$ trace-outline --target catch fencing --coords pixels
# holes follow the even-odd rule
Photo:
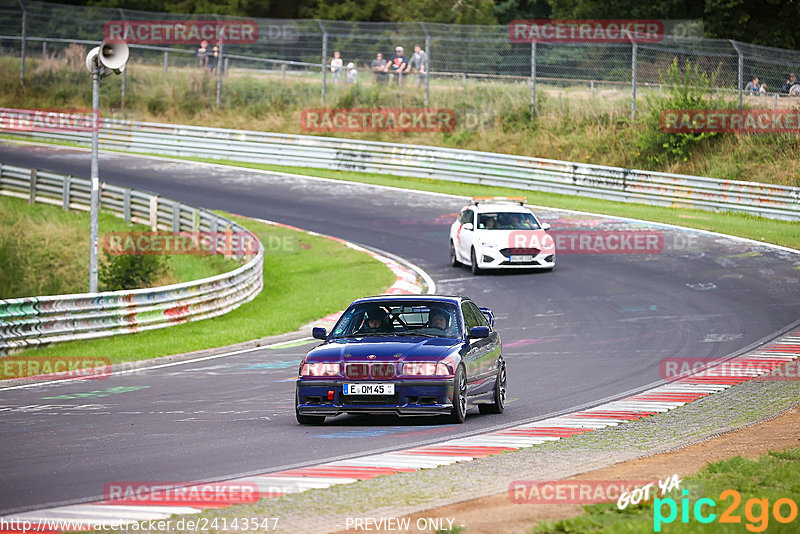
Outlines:
[[[583,196],[615,201],[664,206],[739,212],[771,218],[800,221],[800,188],[794,187],[620,168],[504,154],[426,146],[191,126],[103,119],[99,136],[100,148],[184,157],[199,157],[257,163],[397,175]],[[65,141],[88,145],[91,133],[83,131],[17,132],[29,138]]]
[[[0,299],[0,354],[22,348],[70,340],[97,338],[161,328],[222,315],[255,298],[263,287],[263,246],[256,236],[235,222],[205,210],[189,206],[154,194],[102,183],[100,199],[101,209],[114,213],[128,222],[149,225],[153,231],[226,233],[243,232],[251,235],[258,248],[244,264],[230,272],[198,280],[161,287],[108,292],[9,299]],[[0,194],[60,206],[66,210],[90,210],[91,181],[55,173],[0,164]]]
[[[727,40],[686,37],[679,23],[691,27],[695,21],[677,21],[676,30],[658,42],[604,43],[512,43],[507,26],[483,26],[430,23],[378,23],[318,20],[254,19],[259,29],[256,43],[229,43],[222,46],[216,71],[217,105],[224,101],[223,77],[228,71],[254,72],[271,77],[270,82],[291,83],[302,80],[320,84],[320,95],[323,107],[347,85],[347,68],[336,74],[330,70],[334,51],[340,51],[344,66],[353,62],[359,84],[376,84],[384,81],[370,69],[378,52],[390,60],[397,45],[403,46],[409,59],[416,44],[427,52],[429,76],[393,76],[388,82],[404,85],[424,95],[424,105],[439,105],[456,88],[490,82],[527,85],[534,111],[537,90],[548,88],[577,90],[593,97],[596,91],[613,91],[629,95],[632,115],[644,89],[663,91],[664,73],[674,60],[681,66],[688,60],[709,77],[713,89],[743,101],[745,86],[755,76],[764,84],[770,101],[759,106],[786,107],[796,104],[798,98],[785,98],[781,90],[791,72],[800,72],[800,52]],[[21,54],[21,81],[25,78],[25,56],[42,57],[61,52],[72,43],[94,46],[102,40],[104,23],[111,21],[210,19],[223,21],[242,18],[211,15],[182,15],[100,7],[70,6],[25,0],[0,0],[0,46],[4,55]],[[132,45],[132,61],[144,64],[200,69],[196,45],[138,45]],[[127,85],[123,73],[122,106]],[[498,99],[505,97],[502,88],[498,88]]]

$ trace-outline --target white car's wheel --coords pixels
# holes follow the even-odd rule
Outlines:
[[[471,271],[473,275],[477,275],[481,274],[482,270],[478,267],[478,263],[474,247],[471,251]]]
[[[451,266],[456,267],[460,266],[461,264],[458,260],[456,254],[455,247],[453,242],[451,239],[450,244],[450,258]]]

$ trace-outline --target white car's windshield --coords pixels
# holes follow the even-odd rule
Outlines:
[[[446,302],[402,301],[404,302],[383,301],[379,302],[366,302],[353,305],[345,311],[331,333],[332,338],[390,335],[399,336],[411,335],[427,337],[436,337],[459,338],[461,334],[457,308],[454,304]]]
[[[531,213],[508,212],[499,212],[495,213],[480,213],[478,219],[478,229],[493,230],[535,230],[540,229],[540,227]]]

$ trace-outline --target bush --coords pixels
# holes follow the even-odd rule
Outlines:
[[[666,95],[662,97],[647,97],[649,112],[644,120],[644,130],[637,138],[637,156],[640,163],[661,166],[677,162],[687,162],[694,150],[711,139],[722,134],[710,132],[690,133],[664,132],[661,127],[661,116],[663,111],[670,110],[721,109],[731,106],[712,94],[711,81],[707,74],[694,65],[687,59],[682,69],[675,58],[661,79],[666,88]]]
[[[131,289],[135,289],[153,286],[158,277],[168,271],[166,256],[148,255],[120,255],[107,257],[100,267],[99,278],[105,290],[113,291]]]

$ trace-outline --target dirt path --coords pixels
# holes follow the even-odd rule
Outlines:
[[[738,430],[697,444],[691,445],[669,452],[621,463],[602,469],[585,473],[565,480],[659,480],[677,473],[682,478],[696,473],[708,463],[740,455],[747,458],[756,458],[770,451],[782,450],[800,446],[800,407],[796,406],[782,415],[765,422]],[[526,533],[540,521],[566,518],[582,513],[582,504],[514,504],[510,502],[508,492],[495,495],[431,509],[408,516],[411,529],[402,532],[430,532],[430,529],[417,529],[416,525],[426,526],[426,518],[455,519],[454,525],[465,525],[465,534],[507,534]],[[371,530],[375,532],[398,532],[398,530]]]

